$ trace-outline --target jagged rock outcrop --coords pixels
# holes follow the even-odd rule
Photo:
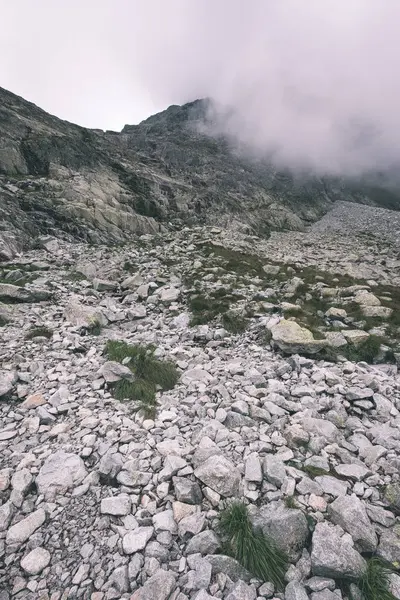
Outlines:
[[[355,185],[345,186],[342,181],[311,177],[294,177],[291,173],[279,171],[266,162],[247,158],[230,147],[226,140],[208,135],[207,102],[199,100],[182,106],[173,106],[138,125],[124,127],[121,133],[87,129],[58,119],[12,93],[0,88],[0,257],[8,259],[41,234],[56,233],[68,239],[113,243],[146,233],[155,233],[172,226],[211,224],[243,228],[264,236],[272,228],[301,229],[324,214],[337,199],[400,207],[399,197],[393,191],[379,194],[379,187]]]

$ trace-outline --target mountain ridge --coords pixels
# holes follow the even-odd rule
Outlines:
[[[136,125],[125,125],[121,132],[93,130],[59,119],[11,92],[0,88],[0,236],[3,248],[28,246],[37,236],[50,234],[79,241],[117,243],[129,240],[132,236],[201,224],[238,228],[263,237],[272,229],[301,229],[320,218],[338,200],[353,201],[399,209],[400,201],[396,191],[375,194],[357,183],[350,185],[339,179],[316,177],[301,178],[288,171],[278,170],[273,165],[241,155],[225,138],[207,135],[198,125],[205,121],[208,99],[199,100],[180,106],[174,105]]]

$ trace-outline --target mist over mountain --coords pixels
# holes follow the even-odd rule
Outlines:
[[[243,143],[219,130],[220,119],[215,117],[214,104],[209,100],[198,100],[182,106],[174,105],[137,125],[127,125],[119,132],[86,129],[54,117],[21,98],[5,90],[0,90],[1,107],[0,112],[0,203],[3,237],[16,239],[18,244],[31,242],[37,235],[57,232],[70,238],[113,243],[138,235],[186,225],[213,224],[238,228],[266,236],[271,229],[302,229],[320,217],[338,200],[352,201],[395,209],[400,208],[400,198],[394,177],[382,172],[370,172],[368,176],[348,178],[316,175],[312,169],[294,170],[277,166],[272,155],[265,155],[252,151],[252,145]]]

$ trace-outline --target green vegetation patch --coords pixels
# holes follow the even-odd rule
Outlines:
[[[344,355],[347,359],[354,362],[358,362],[363,361],[372,364],[379,354],[380,352],[380,348],[383,342],[382,338],[374,335],[370,335],[369,338],[357,346],[349,344],[345,347],[340,349],[340,353]]]
[[[43,337],[48,339],[52,338],[53,334],[53,331],[49,328],[45,326],[37,326],[39,327],[34,327],[30,328],[28,332],[26,333],[25,338],[27,340],[31,340],[37,337]]]
[[[284,578],[288,565],[288,560],[285,553],[281,551],[271,539],[264,535],[262,531],[253,527],[249,515],[247,506],[243,502],[234,501],[223,510],[220,515],[219,526],[220,532],[224,542],[224,550],[236,560],[253,575],[263,581],[272,581],[279,590],[284,589]]]
[[[132,400],[136,402],[137,408],[142,410],[147,417],[154,418],[156,410],[156,393],[158,389],[165,391],[172,389],[178,381],[179,374],[174,364],[168,361],[160,360],[154,356],[155,346],[130,345],[123,341],[108,340],[105,349],[105,353],[110,360],[125,364],[130,368],[135,377],[134,381],[123,379],[116,383],[113,389],[114,397],[119,400]]]

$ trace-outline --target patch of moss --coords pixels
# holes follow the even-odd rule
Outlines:
[[[71,270],[67,273],[66,278],[68,280],[74,282],[78,282],[86,280],[87,282],[87,277],[81,273],[77,271],[73,270]]]
[[[45,326],[39,326],[37,327],[33,327],[26,333],[25,338],[27,340],[31,340],[37,337],[43,337],[49,339],[53,336],[53,331],[49,328]]]

